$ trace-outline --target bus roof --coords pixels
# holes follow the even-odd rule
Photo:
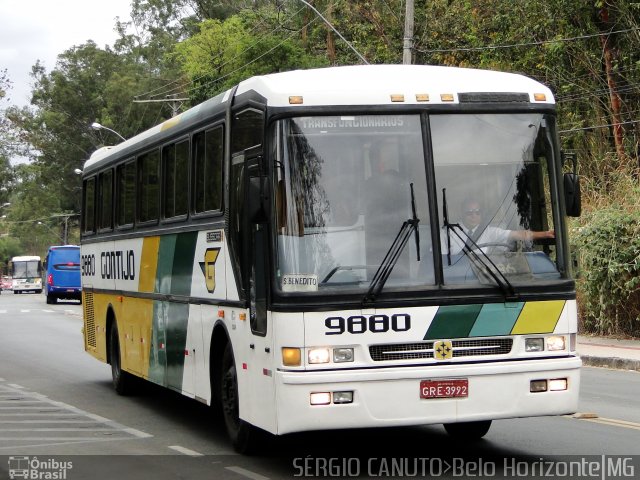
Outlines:
[[[266,98],[269,106],[290,106],[290,96],[302,96],[304,106],[335,105],[387,105],[395,103],[412,104],[459,104],[459,93],[528,93],[531,103],[554,103],[552,92],[539,82],[522,75],[496,71],[451,67],[419,65],[358,65],[305,70],[298,70],[253,77],[240,83],[236,95],[254,90]],[[534,100],[534,94],[545,94],[545,100]],[[451,100],[443,99],[442,95],[453,95]],[[397,96],[403,96],[402,102]]]
[[[41,257],[37,256],[16,256],[11,259],[12,262],[21,261],[40,261],[41,259]]]
[[[265,98],[268,106],[274,107],[343,106],[418,105],[454,105],[460,103],[461,94],[483,94],[487,98],[496,93],[525,95],[531,104],[553,105],[555,102],[551,91],[544,85],[523,75],[496,71],[451,67],[418,65],[357,65],[282,72],[248,78],[238,85],[235,96],[253,91]],[[89,174],[104,158],[133,154],[138,145],[163,132],[167,133],[184,125],[206,119],[211,113],[222,110],[229,100],[232,90],[228,90],[115,146],[103,147],[95,151],[85,163],[84,171]],[[292,103],[292,97],[300,99],[302,103]]]

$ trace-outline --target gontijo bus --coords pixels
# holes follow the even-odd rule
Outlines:
[[[126,394],[137,376],[223,409],[227,431],[238,450],[251,448],[260,429],[277,435],[306,430],[443,423],[451,435],[482,437],[494,419],[567,414],[577,409],[581,361],[576,353],[576,309],[565,218],[579,209],[576,174],[563,172],[552,92],[540,83],[516,74],[442,67],[381,65],[342,67],[280,73],[253,78],[121,144],[95,152],[83,167],[82,262],[85,350],[111,365],[115,390]],[[464,232],[462,204],[472,196],[482,207],[482,230],[524,232],[516,242],[507,235],[483,245]],[[552,238],[534,240],[533,231],[554,231]],[[465,244],[457,254],[451,246],[456,242]]]

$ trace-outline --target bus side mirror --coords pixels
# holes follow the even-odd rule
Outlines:
[[[562,152],[562,161],[563,165],[568,162],[571,162],[573,168],[571,173],[566,173],[563,175],[565,200],[566,215],[572,217],[579,217],[581,214],[581,195],[579,175],[576,173],[577,167],[577,161],[575,152]]]

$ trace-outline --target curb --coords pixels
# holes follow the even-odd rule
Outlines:
[[[584,366],[598,367],[615,369],[640,371],[640,360],[625,359],[616,357],[598,357],[586,355],[580,355]]]

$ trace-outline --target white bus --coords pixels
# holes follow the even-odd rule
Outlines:
[[[38,293],[42,293],[42,270],[41,257],[37,256],[16,256],[11,259],[12,285],[12,289],[15,294],[31,291]]]
[[[570,414],[577,409],[581,361],[576,352],[576,305],[565,216],[578,214],[577,175],[562,172],[554,99],[548,88],[524,76],[490,71],[424,66],[376,65],[285,72],[253,78],[117,146],[96,152],[83,166],[82,263],[85,350],[111,366],[115,391],[126,395],[137,376],[221,409],[232,443],[239,452],[254,448],[262,430],[277,435],[300,431],[441,423],[451,435],[481,438],[495,419]],[[491,242],[462,229],[469,199],[475,200],[473,215],[483,213],[478,232],[493,232]]]

